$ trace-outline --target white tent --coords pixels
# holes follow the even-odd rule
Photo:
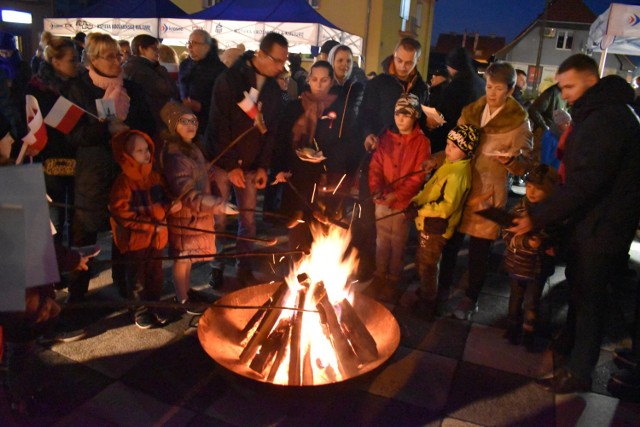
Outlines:
[[[600,63],[600,72],[603,72],[607,54],[609,53],[629,55],[640,55],[640,6],[615,3],[610,5],[609,9],[598,17],[591,26],[588,39],[588,49],[597,52],[602,52]]]
[[[263,36],[269,32],[277,32],[283,34],[289,42],[289,51],[297,53],[309,53],[313,48],[318,49],[326,40],[335,40],[350,47],[354,55],[361,55],[363,44],[362,38],[344,31],[333,24],[316,11],[304,0],[274,0],[270,1],[258,0],[227,0],[217,5],[181,19],[165,18],[160,19],[159,36],[165,44],[184,44],[192,30],[199,28],[208,31],[218,42],[221,48],[233,47],[242,42],[247,49],[256,50]]]

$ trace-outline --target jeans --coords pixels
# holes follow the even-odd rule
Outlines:
[[[409,225],[402,212],[384,205],[375,205],[375,212],[376,220],[384,216],[392,214],[397,214],[376,223],[376,275],[384,278],[387,274],[391,280],[400,280],[404,267],[404,255],[409,232]]]
[[[234,191],[237,205],[240,210],[238,221],[238,230],[237,235],[241,237],[250,237],[252,238],[256,236],[255,210],[257,205],[257,189],[255,183],[256,171],[245,171],[245,188],[239,188],[235,186],[229,181],[227,171],[221,168],[213,167],[213,177],[218,190],[218,195],[226,202],[229,198],[232,186]],[[215,232],[226,232],[226,226],[227,218],[225,214],[214,215],[215,221]],[[239,240],[236,243],[236,249],[237,253],[247,253],[253,251],[253,243]],[[252,266],[250,257],[238,258],[238,269],[242,269],[251,270]],[[226,239],[217,236],[216,241],[216,252],[221,254]],[[218,260],[214,259],[211,263],[212,268],[224,269],[224,260]]]

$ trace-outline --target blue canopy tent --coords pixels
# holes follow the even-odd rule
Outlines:
[[[158,18],[178,18],[185,17],[189,15],[169,0],[111,0],[103,2],[99,2],[85,9],[72,13],[70,17],[58,18],[45,18],[43,27],[58,36],[72,36],[81,31],[87,33],[93,31],[105,32],[117,38],[130,38],[143,33],[158,37]]]
[[[350,46],[355,55],[361,55],[362,45],[362,38],[344,31],[323,17],[304,0],[226,0],[219,4],[191,15],[186,19],[174,19],[162,18],[160,24],[160,35],[166,43],[171,43],[171,39],[186,41],[190,32],[196,28],[202,28],[210,32],[223,48],[233,47],[240,43],[251,49],[256,49],[260,40],[266,33],[274,31],[282,34],[288,39],[291,52],[308,53],[328,39],[332,39]]]

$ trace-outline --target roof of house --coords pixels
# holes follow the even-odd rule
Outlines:
[[[452,50],[458,47],[465,47],[470,53],[473,59],[478,61],[485,62],[496,52],[505,47],[505,37],[493,35],[480,35],[477,33],[471,33],[459,34],[452,33],[448,34],[440,34],[438,38],[437,43],[432,52],[443,54],[447,54]]]
[[[582,0],[553,0],[548,8],[546,18],[547,22],[590,25],[595,21],[597,17]],[[521,32],[509,43],[498,51],[496,53],[508,51],[541,22],[544,20],[545,15],[544,11],[539,15]]]

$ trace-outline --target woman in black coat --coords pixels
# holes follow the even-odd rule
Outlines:
[[[108,200],[112,184],[119,171],[119,167],[115,161],[110,146],[111,137],[120,131],[129,128],[140,130],[148,134],[153,134],[155,127],[140,87],[134,83],[124,79],[121,67],[122,55],[116,41],[107,34],[92,33],[88,36],[83,56],[83,62],[86,67],[77,78],[71,82],[68,95],[69,100],[92,114],[84,114],[69,136],[70,142],[76,147],[76,174],[74,194],[75,203],[73,239],[75,247],[96,244],[98,232],[109,230]],[[69,285],[70,301],[82,301],[87,290],[90,276],[89,272],[81,272]],[[114,114],[106,120],[98,120],[92,115],[97,115],[96,99],[108,100],[115,108]],[[119,269],[113,266],[114,283],[124,285],[124,280],[119,280]]]
[[[59,97],[66,96],[70,82],[78,73],[78,60],[75,45],[72,41],[60,38],[53,38],[44,49],[43,60],[40,65],[37,74],[33,76],[26,88],[26,94],[34,96],[38,102],[43,117],[47,115]],[[35,156],[35,160],[43,163],[46,192],[55,203],[66,204],[73,204],[73,197],[75,166],[75,147],[67,141],[66,136],[57,129],[47,125],[47,144],[39,153],[30,152],[28,147],[26,154]],[[52,206],[50,210],[50,217],[57,232],[53,239],[60,244],[64,235],[63,228],[65,222],[72,224],[71,218],[65,218],[68,210],[62,207]]]

